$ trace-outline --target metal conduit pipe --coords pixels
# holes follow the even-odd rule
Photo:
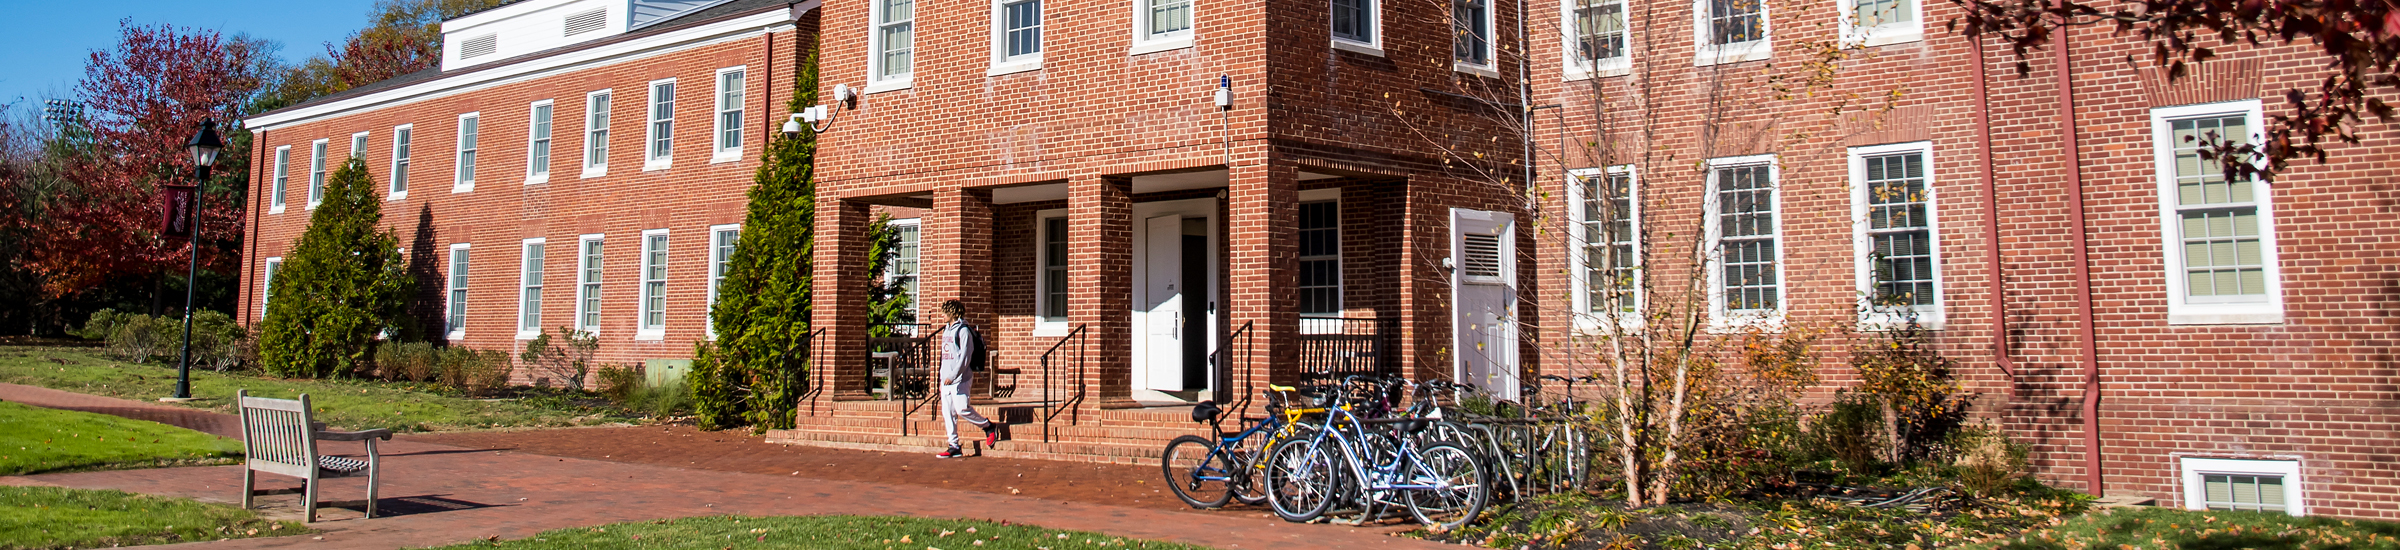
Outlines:
[[[1994,162],[1991,143],[1990,105],[1988,92],[1986,59],[1982,37],[1971,38],[1974,72],[1973,94],[1976,107],[1976,135],[1980,161],[1983,210],[1986,218],[1984,236],[1992,322],[1991,345],[1995,364],[2008,379],[2007,394],[2014,397],[2016,390],[2016,372],[2009,354],[2005,298],[2006,278],[2003,272]]]
[[[2088,247],[2088,236],[2080,162],[2080,147],[2070,71],[2070,26],[2061,18],[2056,34],[2054,70],[2061,136],[2064,147],[2072,233],[2075,286],[2083,376],[2082,393],[2082,418],[2087,490],[2095,496],[2105,496],[2099,417],[2099,371]]]

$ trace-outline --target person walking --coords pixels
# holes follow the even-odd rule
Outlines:
[[[948,446],[937,458],[963,457],[957,425],[958,420],[963,419],[985,430],[984,447],[988,449],[997,445],[998,427],[972,409],[970,398],[974,371],[982,370],[985,352],[980,336],[965,318],[965,307],[960,301],[953,299],[943,302],[940,309],[950,320],[940,333],[942,350],[940,371],[941,383],[940,387],[941,407]]]

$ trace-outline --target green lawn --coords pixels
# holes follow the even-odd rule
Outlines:
[[[226,413],[234,413],[232,399],[238,390],[247,389],[254,395],[289,399],[303,393],[311,395],[317,420],[344,429],[388,428],[398,432],[444,431],[494,428],[575,426],[621,422],[627,420],[610,408],[584,406],[560,397],[507,400],[477,400],[444,395],[431,385],[359,380],[282,380],[242,374],[222,374],[197,370],[192,372],[192,394],[199,399],[184,405]],[[102,358],[86,348],[0,347],[0,382],[35,386],[149,402],[172,393],[176,378],[175,368],[130,364]]]
[[[0,475],[21,475],[46,472],[234,463],[243,449],[238,441],[169,425],[100,414],[47,409],[0,401]]]
[[[442,548],[453,549],[498,547],[540,549],[678,549],[711,550],[728,547],[753,548],[798,548],[840,550],[916,550],[920,548],[951,550],[1037,550],[1087,548],[1203,549],[1196,546],[981,521],[900,517],[828,516],[776,517],[715,516],[613,524],[542,532],[524,540],[482,541]]]
[[[297,523],[268,521],[235,507],[107,490],[86,490],[43,487],[0,487],[0,550],[85,548],[140,545],[299,534],[307,530]]]
[[[2281,513],[2219,511],[2197,512],[2171,508],[2143,507],[2102,509],[2064,520],[2060,525],[1969,547],[1978,550],[2059,550],[2082,549],[2197,550],[2236,549],[2275,550],[2400,550],[2400,523],[2319,518],[2297,518]]]

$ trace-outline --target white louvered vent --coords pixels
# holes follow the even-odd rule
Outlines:
[[[1498,279],[1502,274],[1499,236],[1494,235],[1466,234],[1461,236],[1461,258],[1458,264],[1462,276],[1470,278],[1479,278]]]
[[[463,39],[460,44],[460,59],[468,59],[491,54],[497,51],[496,34]]]
[[[571,36],[600,30],[606,26],[607,18],[606,8],[600,8],[585,12],[568,15],[564,20],[563,36]]]

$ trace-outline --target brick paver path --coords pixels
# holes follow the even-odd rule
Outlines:
[[[783,476],[685,469],[475,449],[400,440],[384,445],[385,475],[381,504],[392,516],[366,520],[351,510],[320,510],[319,534],[178,545],[211,548],[274,548],[299,547],[386,548],[448,544],[486,537],[521,538],[544,530],[614,522],[720,514],[765,515],[859,514],[989,519],[1226,548],[1433,548],[1433,543],[1387,536],[1388,529],[1292,524],[1248,514],[1191,514],[923,487],[810,478],[806,470]],[[238,502],[239,467],[209,467],[56,474],[0,479],[0,484],[46,484],[180,496],[215,502]],[[0,400],[165,419],[187,426],[231,426],[228,415],[191,411],[184,417],[165,406],[0,384]],[[327,481],[322,498],[339,500],[363,498],[363,480],[341,479]],[[296,496],[263,497],[274,516],[297,512]],[[262,476],[262,487],[292,487],[298,484],[276,476]],[[347,444],[327,443],[329,452],[349,452]]]

